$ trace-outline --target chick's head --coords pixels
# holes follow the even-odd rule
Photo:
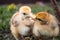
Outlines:
[[[47,12],[40,12],[36,14],[36,18],[38,19],[47,20],[47,16],[48,18],[49,16]]]
[[[23,14],[24,15],[30,14],[31,12],[31,8],[28,6],[22,6],[21,8],[20,6],[19,12]]]
[[[49,16],[47,12],[38,12],[36,15],[36,19],[37,19],[45,23],[45,22],[49,21],[47,20]]]

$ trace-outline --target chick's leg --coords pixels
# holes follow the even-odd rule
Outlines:
[[[14,33],[12,33],[16,40],[19,40],[19,38],[18,34]]]
[[[18,40],[20,36],[18,32],[17,28],[12,25],[11,25],[10,29],[12,34],[15,38],[17,40]]]

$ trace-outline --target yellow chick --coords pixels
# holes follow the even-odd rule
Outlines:
[[[56,17],[46,12],[38,12],[36,15],[36,19],[37,19],[34,24],[33,30],[33,34],[37,37],[45,36],[46,37],[54,37],[58,35],[59,33],[59,28],[57,23],[57,19],[55,18]]]
[[[16,40],[20,40],[18,39],[24,36],[29,36],[30,35],[31,25],[35,22],[31,19],[35,17],[32,13],[31,10],[32,9],[28,6],[23,6],[21,7],[20,7],[19,11],[14,14],[11,19],[10,24],[10,28],[11,32],[15,38]]]

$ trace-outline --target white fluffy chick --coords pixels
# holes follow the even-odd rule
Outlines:
[[[29,36],[30,35],[29,31],[30,33],[31,25],[35,22],[31,19],[35,17],[32,13],[31,10],[32,9],[28,6],[23,6],[21,7],[20,7],[19,11],[14,14],[11,19],[10,24],[10,28],[11,32],[15,38],[16,40],[20,40],[18,39],[22,36]]]

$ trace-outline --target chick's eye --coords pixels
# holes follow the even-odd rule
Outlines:
[[[28,15],[25,13],[23,13],[23,15]]]
[[[44,21],[42,19],[38,19],[40,21]]]

